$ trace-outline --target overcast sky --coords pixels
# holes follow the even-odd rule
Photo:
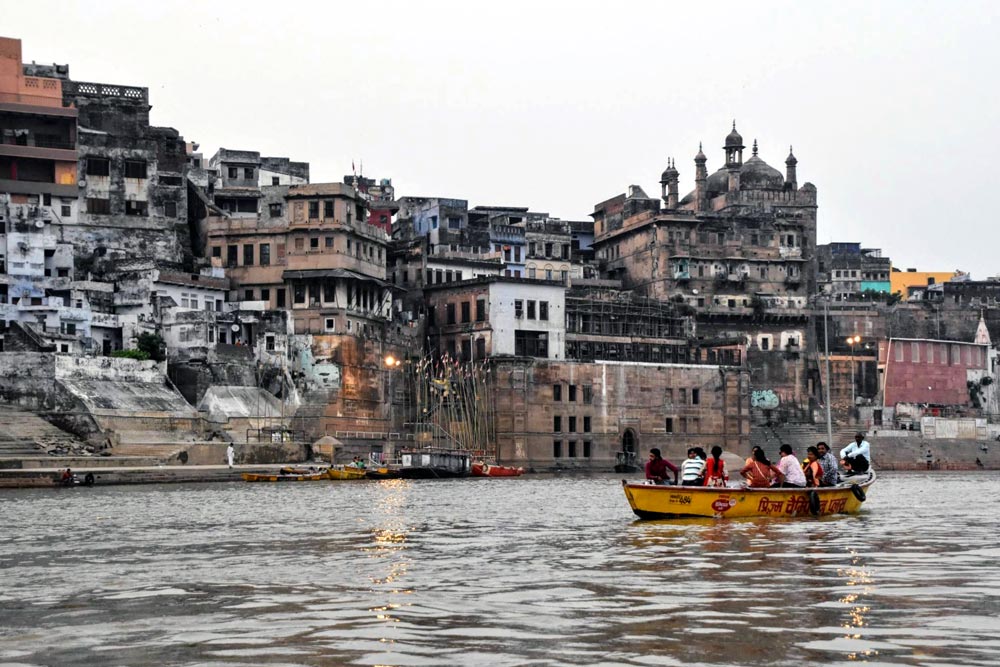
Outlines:
[[[782,171],[790,143],[796,150],[799,183],[812,182],[819,188],[818,241],[858,241],[884,250],[898,267],[971,271],[977,279],[1000,273],[995,195],[1000,144],[1000,2],[582,2],[368,2],[299,4],[295,2],[185,3],[104,0],[82,3],[0,0],[0,35],[22,38],[25,61],[69,63],[72,79],[149,87],[154,124],[174,127],[209,155],[220,146],[309,161],[314,182],[338,180],[363,160],[365,176],[392,178],[398,194],[467,198],[471,205],[517,205],[566,219],[584,219],[595,204],[636,183],[653,196],[668,157],[677,158],[682,194],[693,189],[693,157],[703,140],[710,173],[722,163],[722,144],[734,117],[748,147],[756,137],[762,158]]]

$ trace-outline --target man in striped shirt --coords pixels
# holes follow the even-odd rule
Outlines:
[[[703,485],[704,479],[705,461],[698,456],[696,448],[689,448],[687,451],[687,458],[682,462],[681,469],[681,477],[682,485],[697,486]]]

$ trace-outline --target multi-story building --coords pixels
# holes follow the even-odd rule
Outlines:
[[[881,298],[891,293],[890,275],[892,271],[891,260],[887,257],[883,257],[880,249],[861,248],[860,243],[844,242],[817,245],[816,253],[817,263],[817,283],[820,290],[830,295],[833,300],[840,301],[862,298]]]

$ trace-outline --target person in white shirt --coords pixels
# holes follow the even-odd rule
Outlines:
[[[780,460],[777,465],[780,475],[780,487],[795,487],[800,488],[806,486],[806,481],[805,474],[798,459],[794,455],[791,446],[787,444],[783,444],[779,449],[781,456]]]
[[[848,474],[859,474],[868,471],[871,464],[870,445],[865,439],[863,433],[860,432],[855,435],[855,441],[840,451],[841,464],[848,469]]]
[[[697,450],[694,448],[689,448],[687,452],[687,458],[682,462],[681,469],[681,481],[682,485],[693,486],[701,486],[704,482],[705,461],[697,455]]]
[[[227,460],[229,468],[232,468],[234,464],[234,447],[232,443],[230,443],[227,448],[226,453]]]

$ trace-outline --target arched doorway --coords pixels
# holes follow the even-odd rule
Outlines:
[[[627,428],[622,435],[621,442],[622,448],[621,452],[630,453],[634,456],[637,451],[637,441],[634,430],[630,428]]]
[[[637,459],[638,441],[635,433],[632,428],[628,428],[622,433],[621,440],[621,451],[616,454],[615,472],[634,472],[638,470]]]

